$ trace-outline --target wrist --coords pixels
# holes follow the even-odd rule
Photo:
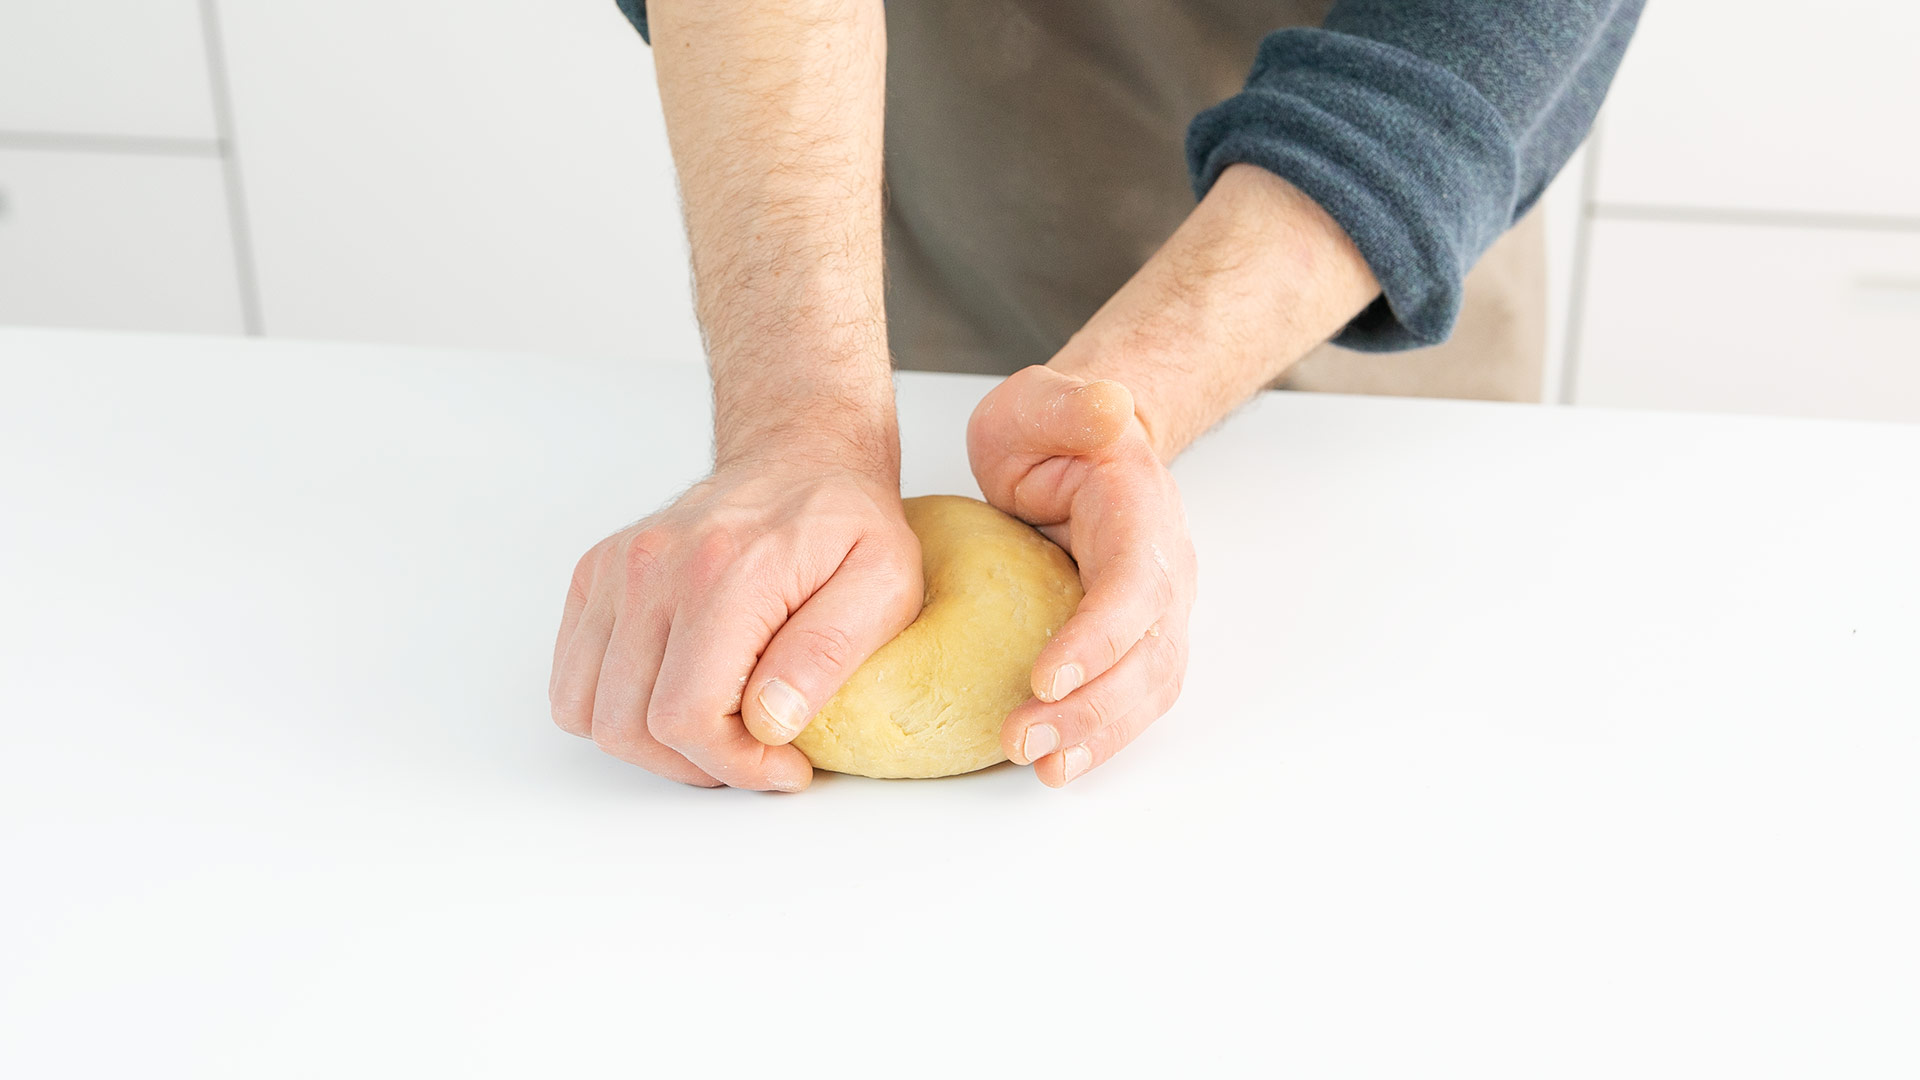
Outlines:
[[[1248,164],[1230,166],[1179,230],[1048,365],[1084,379],[1111,378],[1128,386],[1135,394],[1136,412],[1157,454],[1166,461],[1319,344],[1335,334],[1379,292],[1377,282],[1349,238],[1322,208],[1280,177]]]
[[[899,437],[890,376],[880,380],[807,377],[778,391],[728,387],[716,382],[715,470],[744,468],[775,471],[792,467],[812,472],[839,468],[897,487],[899,470]]]

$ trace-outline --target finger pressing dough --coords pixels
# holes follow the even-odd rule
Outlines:
[[[818,769],[883,778],[936,777],[975,771],[1001,761],[1000,730],[1009,712],[1029,697],[1031,669],[1045,643],[1076,609],[1083,592],[1072,559],[1033,528],[977,500],[954,496],[927,496],[905,500],[906,519],[921,543],[926,593],[920,617],[868,659],[793,742]]]

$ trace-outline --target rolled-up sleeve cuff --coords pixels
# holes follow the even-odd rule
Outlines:
[[[1351,238],[1383,287],[1381,296],[1334,338],[1335,344],[1363,351],[1390,351],[1440,343],[1449,335],[1460,310],[1464,277],[1475,261],[1511,223],[1516,187],[1515,141],[1501,117],[1475,88],[1450,72],[1403,50],[1371,40],[1319,29],[1286,29],[1266,37],[1244,91],[1199,115],[1188,130],[1187,157],[1195,193],[1202,198],[1228,165],[1248,162],[1287,179],[1326,210]]]

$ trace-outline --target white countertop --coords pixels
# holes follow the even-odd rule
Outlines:
[[[6,1076],[713,1075],[838,1063],[848,1075],[1054,1075],[1913,1076],[1920,1056],[1920,428],[1288,395],[1264,396],[1178,463],[1203,571],[1188,689],[1176,709],[1118,759],[1062,792],[1011,766],[940,782],[883,782],[825,775],[799,797],[681,788],[599,755],[547,719],[546,670],[568,571],[580,551],[697,477],[708,454],[704,379],[695,367],[339,346],[10,330],[0,332],[0,1066]],[[987,379],[902,375],[907,493],[973,492],[959,433]]]

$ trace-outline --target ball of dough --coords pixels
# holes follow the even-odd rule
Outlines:
[[[793,742],[818,769],[882,778],[927,778],[971,772],[1005,760],[998,738],[1008,712],[1030,697],[1030,674],[1042,647],[1075,610],[1083,593],[1073,560],[1033,528],[977,500],[951,495],[905,499],[906,518],[921,544],[926,593],[920,617],[868,659]]]

